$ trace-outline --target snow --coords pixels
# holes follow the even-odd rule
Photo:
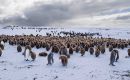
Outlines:
[[[130,76],[130,69],[129,64],[130,66],[130,59],[124,57],[127,56],[127,50],[128,48],[121,50],[123,49],[119,49],[119,53],[120,57],[118,62],[114,62],[116,66],[110,66],[109,63],[110,53],[107,48],[105,54],[101,54],[100,56],[96,58],[95,55],[90,55],[89,51],[85,53],[85,56],[82,56],[78,53],[74,53],[69,60],[69,62],[67,66],[65,67],[63,67],[59,59],[59,55],[58,54],[54,54],[54,64],[49,66],[45,64],[47,64],[47,57],[39,57],[38,54],[40,52],[42,52],[46,50],[43,48],[38,49],[34,48],[32,50],[37,53],[37,56],[36,60],[34,61],[24,61],[24,56],[22,55],[23,51],[24,51],[23,49],[22,52],[18,53],[17,50],[16,46],[12,46],[7,43],[5,43],[5,49],[3,50],[3,54],[0,58],[0,80],[130,80],[130,77],[124,76],[124,75],[129,73]],[[77,32],[100,32],[103,36],[104,37],[108,37],[109,34],[110,36],[111,37],[127,39],[130,39],[130,34],[127,34],[128,31],[129,33],[129,29],[112,29],[108,30],[102,29],[94,29],[88,28],[90,29],[74,28],[70,28],[72,29],[55,29],[58,31],[73,31],[73,30]],[[12,30],[10,29],[0,29],[0,34],[12,35],[19,34],[19,35],[26,34],[38,34],[45,35],[45,32],[49,32],[53,30],[43,30],[40,32],[36,32],[36,30],[32,30],[26,29],[27,30],[17,29]]]

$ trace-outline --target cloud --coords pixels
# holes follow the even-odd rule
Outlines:
[[[130,20],[130,15],[127,15],[123,16],[119,16],[115,19],[120,20]]]
[[[52,23],[56,21],[60,22],[60,21],[68,19],[72,17],[73,17],[73,15],[67,6],[63,5],[55,4],[54,5],[50,4],[45,4],[43,5],[30,7],[33,9],[29,9],[31,8],[25,10],[24,13],[25,18],[22,17],[18,15],[12,16],[6,19],[5,18],[3,22],[10,23],[11,20],[11,23],[16,24],[14,23],[18,24],[23,25],[21,24],[28,25],[34,25],[32,26],[37,25],[37,26],[39,25],[43,25]]]
[[[59,0],[48,0],[50,1],[44,0],[29,0],[33,2],[32,3],[28,2],[29,3],[25,5],[27,6],[22,5],[23,2],[18,2],[18,3],[23,6],[21,8],[18,4],[19,8],[17,12],[16,10],[18,9],[14,8],[12,8],[12,10],[14,9],[14,13],[11,14],[13,15],[7,16],[7,14],[2,17],[0,21],[1,24],[7,24],[22,25],[41,26],[46,25],[57,24],[61,24],[68,25],[66,24],[72,25],[76,25],[80,24],[92,26],[90,25],[97,25],[98,23],[99,27],[101,24],[105,24],[107,25],[111,24],[112,27],[112,23],[115,26],[114,22],[119,22],[123,23],[119,25],[123,26],[121,25],[129,25],[129,23],[126,23],[129,18],[129,15],[122,15],[130,12],[130,6],[129,8],[130,1],[128,0],[117,0],[119,1],[113,0],[106,1],[104,0],[61,0],[63,1]],[[8,10],[6,11],[7,10],[0,12],[0,14],[2,14],[8,12]],[[124,20],[125,18],[125,22],[123,22]],[[17,1],[19,0],[15,0]],[[12,3],[14,3],[13,1]],[[117,26],[119,26],[118,24]]]

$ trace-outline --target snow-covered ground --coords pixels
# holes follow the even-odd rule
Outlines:
[[[5,29],[1,28],[0,30],[0,34],[11,35],[21,35],[25,34],[29,35],[32,34],[37,35],[35,34],[45,35],[46,32],[57,31],[55,32],[65,31],[70,32],[71,31],[80,32],[85,33],[83,32],[90,33],[98,33],[102,34],[102,37],[110,37],[108,36],[115,38],[130,39],[130,28],[109,28],[111,29],[107,28],[82,28],[78,27],[74,28],[73,27],[67,28],[56,28],[58,27],[54,28],[48,27],[42,29],[39,27],[40,28],[30,29],[29,27],[29,30],[26,26],[26,30],[24,27],[23,30],[20,26],[20,28],[15,27],[17,28],[9,28]]]
[[[24,61],[24,58],[22,54],[23,50],[21,53],[17,53],[16,46],[11,46],[6,43],[5,45],[5,49],[3,50],[3,54],[0,58],[0,80],[130,80],[130,58],[125,58],[126,55],[127,57],[127,48],[123,50],[121,49],[120,48],[119,53],[120,57],[118,62],[114,64],[117,66],[110,66],[109,63],[110,53],[107,48],[105,54],[101,54],[97,59],[94,55],[90,55],[89,51],[85,53],[85,56],[81,57],[81,55],[77,53],[74,53],[69,60],[68,66],[67,67],[63,67],[59,59],[59,55],[57,54],[54,55],[54,64],[50,66],[47,66],[47,58],[45,57],[39,57],[38,54],[40,52],[42,52],[46,50],[42,48],[40,49],[33,48],[33,51],[37,53],[37,56],[36,60],[34,62],[30,61]],[[104,38],[105,37],[110,37],[121,38],[130,39],[129,29],[112,29],[108,30],[104,29],[96,29],[86,28],[84,29],[80,28],[73,28],[69,29],[56,29],[56,31],[67,31],[86,32],[98,32],[102,34]],[[31,30],[25,29],[27,30],[17,29],[12,30],[10,29],[0,29],[0,34],[14,35],[17,34],[40,34],[45,35],[45,32],[49,32],[54,30],[43,30],[40,32],[39,32],[35,30]]]

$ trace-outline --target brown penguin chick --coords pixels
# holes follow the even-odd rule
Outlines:
[[[113,48],[116,48],[117,47],[116,43],[112,43]]]
[[[32,49],[35,45],[33,41],[32,40],[31,44]]]
[[[75,49],[76,53],[78,53],[80,49],[79,46],[75,46],[77,47]]]
[[[2,54],[2,49],[0,47],[0,58]]]
[[[85,51],[88,51],[89,47],[88,45],[85,45]]]
[[[48,44],[46,44],[46,51],[49,51],[50,49],[50,45]]]
[[[105,52],[105,46],[103,44],[100,48],[101,53],[104,54]]]
[[[81,55],[82,57],[85,53],[85,49],[83,48],[82,47],[80,51]]]
[[[117,48],[121,48],[121,46],[119,42],[117,45]]]
[[[62,55],[58,58],[61,59],[61,62],[63,66],[67,66],[68,62],[68,59],[66,55]]]
[[[92,56],[94,52],[94,48],[92,47],[90,47],[89,51]]]
[[[21,45],[18,45],[17,47],[17,51],[20,52],[22,51],[22,49]]]
[[[33,62],[36,58],[36,53],[35,53],[31,51],[30,52],[32,60]]]
[[[39,43],[37,43],[36,46],[37,49],[41,48],[40,47]]]
[[[126,49],[128,47],[128,43],[127,42],[124,44]]]
[[[42,42],[42,47],[45,48],[46,47],[46,43],[44,42]]]
[[[122,42],[121,45],[121,49],[124,49],[125,46]]]
[[[53,52],[58,53],[59,51],[59,49],[57,45],[53,45],[55,46],[52,46],[52,48],[51,52]]]
[[[73,54],[73,48],[71,47],[69,47],[69,54]]]

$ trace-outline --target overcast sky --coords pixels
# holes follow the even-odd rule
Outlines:
[[[70,26],[84,26],[89,27],[93,26],[98,27],[130,27],[130,0],[0,0],[0,24],[5,25],[15,25],[34,26],[46,26],[50,25]]]

